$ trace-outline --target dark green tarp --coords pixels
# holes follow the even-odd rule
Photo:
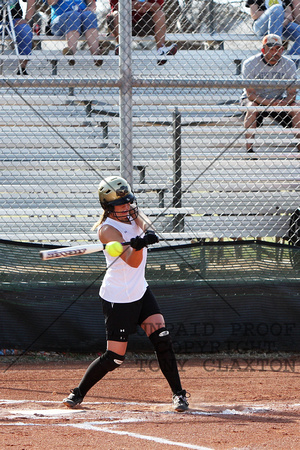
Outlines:
[[[218,243],[208,242],[180,246],[151,249],[148,254],[147,279],[157,298],[172,336],[176,353],[207,353],[219,351],[235,351],[242,352],[250,350],[300,352],[300,247],[267,243],[259,241]],[[105,261],[102,252],[44,262],[39,258],[39,251],[46,248],[36,244],[22,244],[9,241],[0,241],[1,276],[0,291],[0,348],[53,351],[90,352],[105,350],[105,333],[103,316],[98,294],[102,278],[105,272]],[[129,346],[130,351],[147,351],[152,347],[140,328],[136,334],[131,336]]]

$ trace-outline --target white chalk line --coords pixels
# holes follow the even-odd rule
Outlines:
[[[7,418],[20,416],[28,418],[45,419],[49,418],[50,419],[76,415],[85,415],[98,413],[99,414],[105,415],[106,411],[91,410],[87,409],[69,409],[64,407],[57,409],[53,408],[45,409],[19,409],[7,410]],[[204,409],[199,410],[191,409],[183,413],[186,415],[200,415],[204,416],[227,415],[247,415],[259,413],[269,412],[271,408],[266,405],[257,405],[259,406],[247,407],[246,406],[242,409],[238,409],[227,407],[222,410],[205,411]],[[85,402],[85,405],[103,405],[107,404],[111,405],[132,406],[138,406],[149,407],[148,413],[164,415],[174,415],[178,416],[178,413],[174,411],[168,410],[150,409],[153,408],[170,406],[170,404],[139,402],[115,402]],[[20,400],[14,400],[0,399],[0,405],[18,405],[26,403],[41,404],[57,404],[63,407],[62,402],[56,401]],[[115,421],[116,420],[114,416],[118,414],[118,410],[110,413],[110,417],[106,417],[106,419]],[[144,414],[144,412],[134,411],[129,410],[125,413],[132,415]],[[2,415],[5,410],[3,408]],[[121,414],[125,414],[123,410]],[[133,420],[137,420],[136,416]]]
[[[4,399],[0,399],[0,406],[2,405],[15,404],[28,403],[47,404],[45,403],[54,404],[60,404],[61,406],[62,402],[61,401],[47,400],[16,400]],[[149,406],[149,402],[135,402],[125,401],[127,402],[122,401],[116,402],[118,401],[111,401],[91,402],[85,401],[84,404],[87,405],[101,405],[105,404],[114,405],[120,405],[125,406],[123,405],[136,406]],[[151,405],[156,406],[167,406],[171,404],[169,403],[151,403]]]
[[[199,450],[214,450],[207,447],[179,442],[171,441],[167,439],[139,434],[137,433],[114,430],[107,427],[99,426],[95,425],[95,423],[84,423],[82,424],[75,425],[71,424],[55,424],[52,426],[69,427],[73,427],[90,431],[98,431],[106,433],[115,434],[124,436],[124,435],[135,438],[154,442],[166,445],[178,446],[182,448],[192,449]],[[26,426],[24,427],[33,426],[43,426],[41,427],[50,426],[47,424],[40,424],[19,422],[8,424],[10,423],[0,424],[6,426]],[[122,423],[126,423],[126,421],[119,421]]]
[[[19,410],[9,410],[7,416],[8,419],[15,417],[29,418],[44,419],[57,419],[68,416],[75,416],[82,414],[86,414],[87,410],[74,410],[50,409],[46,410],[40,409],[21,409]]]
[[[69,409],[59,409],[22,409],[8,410],[6,415],[7,419],[35,419],[36,422],[27,423],[20,421],[16,421],[0,423],[0,426],[48,426],[73,427],[85,430],[121,435],[124,435],[138,439],[151,441],[160,444],[170,445],[185,448],[199,450],[212,450],[207,447],[169,440],[161,437],[150,436],[132,432],[114,429],[119,424],[130,424],[145,422],[149,421],[144,417],[145,411],[132,411],[128,410],[125,413],[136,416],[134,417],[124,418],[124,412],[109,412],[93,410]],[[240,410],[226,406],[223,410],[215,411],[194,410],[186,411],[184,415],[210,416],[229,415],[250,415],[269,412],[270,410],[274,410],[274,405],[271,409],[268,405],[261,405],[257,406],[247,406]],[[53,424],[38,423],[40,419],[59,419],[67,416],[85,420],[81,423]],[[46,404],[61,404],[61,402],[50,401],[20,400],[9,400],[1,399],[0,405],[18,405],[23,403]],[[162,406],[161,402],[156,404],[143,402],[86,402],[86,404],[115,404],[125,406],[137,405],[153,407],[154,406]],[[96,414],[95,413],[107,414],[106,420],[94,421],[86,421],[88,413]],[[170,415],[179,416],[175,411],[153,411],[149,409],[148,414],[163,415]],[[112,417],[122,413],[122,418]],[[299,406],[297,403],[292,406]]]
[[[249,415],[257,413],[263,413],[268,412],[272,409],[267,407],[266,408],[256,407],[248,407],[242,410],[238,410],[226,408],[225,410],[216,412],[195,411],[190,411],[189,414],[194,415],[205,415],[209,416],[214,415]]]
[[[85,409],[73,409],[65,408],[61,401],[22,400],[0,399],[0,405],[11,406],[31,403],[36,405],[57,404],[61,406],[61,408],[37,409],[17,409],[7,410],[7,414],[15,416],[20,416],[28,418],[44,418],[62,417],[76,415],[100,414],[104,415],[107,413],[112,415],[106,419],[115,420],[114,416],[118,415],[118,411],[109,412],[105,411]],[[205,411],[205,406],[199,407],[202,409],[196,410],[192,408],[184,413],[184,415],[201,415],[205,416],[226,415],[248,415],[258,413],[266,413],[270,411],[270,409],[274,409],[274,405],[271,407],[266,405],[246,406],[236,409],[236,405],[231,407],[228,406],[223,409],[219,409],[223,406],[215,405],[210,405],[208,406],[218,408],[218,410]],[[170,403],[158,403],[136,402],[125,401],[121,402],[109,401],[103,402],[85,402],[85,405],[119,405],[127,407],[134,406],[149,407],[148,412],[150,413],[164,415],[174,415],[178,416],[177,412],[169,410],[159,410],[159,408],[170,407]],[[130,409],[125,413],[132,415],[144,414],[146,411],[131,411]],[[289,405],[297,408],[300,404]],[[6,411],[3,407],[2,414]],[[123,410],[121,414],[125,414]],[[138,420],[136,416],[134,420]]]
[[[63,423],[61,426],[70,426],[91,431],[98,431],[113,434],[132,437],[139,439],[146,440],[154,442],[161,444],[176,446],[183,448],[193,449],[198,450],[213,450],[210,448],[181,442],[171,441],[167,439],[163,438],[146,435],[142,435],[142,434],[124,431],[112,429],[111,428],[95,425],[98,423],[96,422],[93,423],[73,424],[68,425]]]
[[[61,418],[61,417],[84,414],[85,416],[92,411],[76,409],[72,410],[53,409],[45,410],[39,409],[33,410],[21,409],[19,410],[9,410],[8,413],[7,418],[15,417],[16,416],[20,417],[20,416],[28,418],[45,419]],[[269,412],[271,408],[246,408],[243,410],[237,410],[228,408],[222,411],[188,411],[183,414],[188,415],[214,416],[219,415],[249,415],[257,413],[262,413]],[[178,416],[178,413],[171,411],[161,411],[160,414],[163,415],[174,415]],[[136,411],[129,411],[126,413],[133,415],[142,414]],[[115,419],[109,416],[108,420],[114,421]],[[131,421],[139,421],[139,419],[135,418]],[[126,421],[130,421],[127,418]]]

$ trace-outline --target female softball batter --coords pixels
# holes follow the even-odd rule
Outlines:
[[[149,223],[146,217],[138,211],[135,198],[127,181],[119,176],[113,176],[101,181],[98,191],[100,203],[104,211],[103,215],[93,228],[98,230],[98,236],[101,242],[105,244],[112,241],[130,242],[130,246],[124,247],[124,252],[118,257],[112,257],[105,251],[107,269],[100,290],[106,327],[107,349],[104,354],[91,363],[79,384],[62,403],[72,408],[81,403],[89,390],[110,371],[112,371],[121,365],[125,358],[129,335],[136,332],[136,326],[140,325],[147,335],[154,346],[160,368],[169,384],[173,394],[173,406],[176,411],[182,412],[188,409],[188,402],[186,396],[186,391],[182,389],[175,356],[170,336],[156,300],[145,279],[145,270],[147,254],[147,245],[158,242],[158,238],[154,232],[148,229]]]

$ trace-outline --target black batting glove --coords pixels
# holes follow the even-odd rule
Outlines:
[[[147,230],[143,238],[138,236],[135,237],[130,240],[130,246],[136,250],[138,251],[147,246],[151,244],[153,244],[159,242],[159,238],[158,237],[153,231],[149,230]]]
[[[146,243],[146,245],[149,245],[154,244],[159,242],[159,238],[158,237],[155,233],[155,232],[151,230],[147,230],[145,233],[144,239]]]
[[[145,247],[146,245],[144,238],[139,237],[141,236],[136,236],[136,237],[131,239],[130,242],[130,246],[136,250],[138,251]]]

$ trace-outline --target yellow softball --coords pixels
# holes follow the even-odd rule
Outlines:
[[[106,243],[105,249],[110,256],[115,257],[116,257],[121,255],[123,251],[123,247],[121,243],[117,241],[112,241],[107,244]]]

